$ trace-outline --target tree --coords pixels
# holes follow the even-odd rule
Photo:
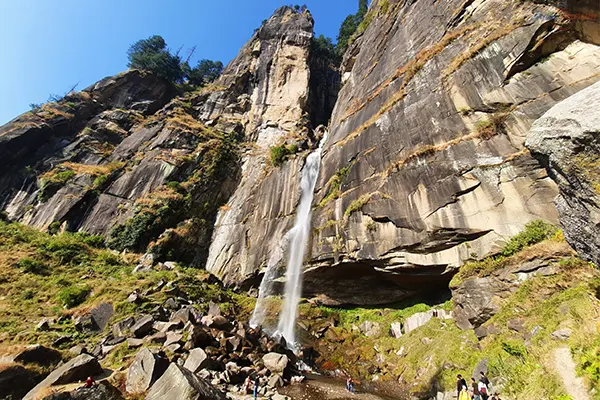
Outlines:
[[[313,58],[323,62],[326,65],[332,64],[336,66],[339,66],[341,59],[337,52],[336,47],[331,38],[323,36],[322,34],[317,37],[313,38],[311,46],[311,53]]]
[[[214,61],[206,59],[200,60],[195,68],[189,69],[189,65],[188,67],[187,76],[189,83],[193,85],[202,86],[214,81],[221,75],[223,69],[223,65],[221,61]]]
[[[129,61],[128,68],[135,68],[151,72],[158,76],[175,83],[183,82],[184,76],[180,56],[171,54],[163,38],[157,34],[146,39],[139,40],[130,47],[127,53]]]
[[[349,44],[352,37],[357,30],[360,24],[363,20],[368,11],[368,0],[359,0],[359,8],[357,13],[352,15],[348,15],[342,23],[339,32],[337,39],[337,49],[339,54],[342,55],[344,54]]]

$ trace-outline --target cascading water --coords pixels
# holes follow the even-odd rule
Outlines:
[[[326,138],[326,132],[317,149],[308,156],[302,171],[301,184],[301,194],[294,225],[285,238],[289,243],[289,254],[287,264],[283,307],[280,313],[276,335],[282,335],[292,349],[296,343],[295,334],[295,326],[298,305],[302,291],[302,267],[310,233],[311,223],[311,207],[317,178],[319,173],[323,143]],[[260,325],[263,321],[265,313],[265,299],[270,293],[273,281],[276,277],[276,266],[270,262],[259,290],[259,298],[251,320],[251,325]]]

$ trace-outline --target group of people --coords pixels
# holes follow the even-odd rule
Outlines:
[[[471,383],[469,388],[465,379],[459,374],[457,377],[457,396],[458,400],[501,400],[498,393],[491,394],[491,384],[485,373],[481,371],[479,381],[476,381],[474,377],[471,378]]]

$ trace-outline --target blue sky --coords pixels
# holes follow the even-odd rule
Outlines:
[[[29,109],[29,104],[44,102],[51,93],[62,94],[75,84],[82,89],[103,78],[125,70],[127,62],[126,50],[136,40],[156,34],[163,36],[171,49],[198,47],[192,62],[201,57],[229,62],[264,19],[270,17],[273,11],[287,2],[278,0],[57,0],[0,0],[0,125]],[[356,13],[358,0],[305,0],[315,19],[315,32],[335,38],[342,20],[349,14]]]

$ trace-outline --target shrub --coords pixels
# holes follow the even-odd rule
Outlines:
[[[198,86],[203,86],[216,80],[221,74],[223,70],[223,63],[220,61],[214,61],[206,59],[200,60],[195,68],[190,68],[187,63],[183,63],[183,69],[190,84]]]
[[[75,176],[75,172],[70,169],[66,169],[61,171],[51,171],[47,173],[42,176],[41,181],[40,188],[38,194],[38,200],[42,202],[48,199]]]
[[[97,248],[105,248],[105,238],[100,235],[93,235],[86,232],[77,232],[73,234],[76,239],[90,246]]]
[[[68,308],[72,308],[77,306],[83,303],[86,299],[91,291],[88,285],[81,286],[67,286],[58,292],[57,299],[64,307]]]
[[[184,72],[181,65],[181,60],[179,56],[171,54],[163,38],[157,34],[146,39],[142,39],[131,45],[127,53],[129,61],[128,68],[135,68],[151,72],[160,77],[172,82],[182,82],[184,77]]]
[[[40,244],[38,251],[45,257],[56,259],[58,262],[63,263],[77,264],[86,261],[89,257],[89,249],[86,245],[75,238],[74,235],[68,233],[64,233],[59,235],[51,237]]]
[[[39,275],[48,275],[48,269],[47,265],[43,262],[35,259],[29,258],[23,258],[16,262],[14,266],[20,269],[24,272]]]
[[[540,220],[536,220],[525,225],[524,231],[511,238],[500,254],[506,257],[513,255],[520,251],[524,248],[555,236],[559,229],[550,223]]]
[[[280,166],[284,161],[288,159],[289,156],[294,154],[298,152],[298,148],[296,144],[290,144],[288,145],[284,145],[274,146],[270,147],[270,158],[272,165],[276,166]]]
[[[97,190],[103,187],[109,179],[109,176],[105,174],[101,175],[100,175],[95,178],[92,185],[93,189]]]

